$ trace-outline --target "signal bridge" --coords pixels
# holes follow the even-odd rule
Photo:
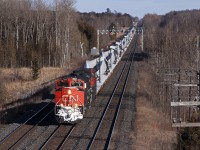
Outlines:
[[[200,105],[200,73],[196,73],[196,80],[192,79],[192,76],[189,77],[190,79],[189,83],[180,83],[181,79],[180,74],[179,75],[178,83],[174,83],[173,86],[172,92],[173,90],[173,92],[171,104],[171,111],[172,127],[200,127],[200,109],[199,111]]]

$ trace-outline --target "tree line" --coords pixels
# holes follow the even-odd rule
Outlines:
[[[145,50],[149,52],[154,52],[162,54],[162,67],[169,68],[180,68],[185,69],[189,68],[196,69],[197,45],[197,36],[199,36],[200,30],[199,22],[200,22],[200,10],[195,10],[191,11],[187,10],[183,11],[176,12],[176,11],[168,13],[164,16],[160,16],[155,14],[149,14],[145,16],[143,20],[144,25],[145,37],[144,35]]]
[[[104,13],[100,14],[96,13],[81,13],[76,11],[74,7],[75,1],[73,0],[55,0],[53,5],[49,5],[42,0],[0,0],[0,67],[4,68],[27,67],[32,66],[34,58],[37,58],[39,66],[44,67],[52,66],[55,67],[62,67],[73,58],[77,58],[82,56],[84,51],[84,55],[88,55],[90,47],[96,46],[96,30],[102,28],[107,28],[112,21],[119,26],[124,25],[131,25],[132,17],[127,14],[123,15],[124,14]]]

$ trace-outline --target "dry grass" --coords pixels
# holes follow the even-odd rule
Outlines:
[[[156,107],[155,103],[159,100],[155,97],[159,97],[156,94],[156,88],[154,76],[151,73],[151,67],[147,64],[143,62],[143,63],[140,64],[139,75],[137,87],[137,99],[136,97],[137,104],[137,108],[135,126],[135,133],[131,135],[135,140],[133,145],[133,149],[140,150],[160,150],[162,149],[167,150],[171,150],[174,143],[176,143],[176,130],[174,130],[171,126],[171,122],[170,118],[167,114],[167,112],[160,111],[160,108],[156,108]]]
[[[151,66],[144,62],[141,62],[140,67],[138,82],[137,87],[137,94],[138,96],[142,96],[146,98],[148,99],[146,100],[153,102],[158,100],[156,99],[158,96],[158,92],[157,92],[158,90],[155,82],[155,78],[152,72],[154,72],[154,71]]]
[[[31,69],[27,68],[11,69],[2,69],[2,74],[1,79],[2,79],[5,90],[4,91],[4,102],[1,102],[2,104],[7,103],[13,101],[17,99],[24,98],[31,95],[32,94],[34,94],[38,89],[43,88],[44,84],[45,83],[50,81],[51,80],[66,74],[66,73],[67,72],[60,68],[53,68],[49,67],[51,68],[42,68],[40,71],[40,75],[38,79],[36,80],[32,80],[32,78]]]
[[[162,149],[167,150],[171,150],[172,148],[173,143],[176,143],[176,132],[171,126],[170,118],[167,117],[164,113],[156,111],[148,101],[144,98],[141,97],[137,99],[137,115],[135,125],[135,135],[133,135],[135,138],[135,143],[134,141],[133,149],[140,150],[160,150]]]
[[[3,93],[0,98],[0,106],[2,106],[5,104],[16,101],[18,99],[23,99],[31,96],[37,92],[45,87],[46,87],[55,82],[55,79],[61,76],[68,74],[79,67],[83,65],[87,57],[83,57],[78,60],[71,61],[67,63],[66,64],[63,69],[61,68],[57,68],[49,67],[40,69],[40,71],[39,78],[36,80],[32,80],[32,72],[30,68],[7,69],[3,69],[2,67],[1,71],[0,79],[3,89]]]

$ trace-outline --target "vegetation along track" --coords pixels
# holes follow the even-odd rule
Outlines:
[[[8,135],[1,141],[0,142],[0,149],[13,149],[21,143],[30,133],[34,131],[35,128],[43,122],[45,122],[50,114],[53,113],[53,106],[51,102],[49,102],[41,109],[31,117],[25,122],[22,124],[12,132]]]

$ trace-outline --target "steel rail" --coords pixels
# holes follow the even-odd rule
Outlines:
[[[113,132],[115,128],[116,123],[118,118],[119,113],[121,109],[121,105],[124,97],[124,95],[126,88],[128,82],[127,82],[129,78],[131,66],[132,66],[134,55],[135,52],[133,52],[133,56],[129,67],[126,79],[124,84],[122,93],[120,99],[119,103],[117,107],[117,112],[115,114],[114,118],[112,122],[112,125],[110,129],[108,138],[106,144],[104,148],[106,149],[110,149],[109,148],[111,141],[111,140],[113,136]],[[136,48],[136,43],[134,48],[135,50]],[[137,43],[137,40],[136,41]]]
[[[39,148],[41,150],[46,146],[55,134],[58,129],[59,129],[61,125],[58,125],[57,127],[53,132],[47,139],[43,145]]]
[[[58,150],[61,150],[65,144],[67,140],[73,131],[75,127],[75,124],[74,124],[64,139],[58,147]]]
[[[62,125],[58,125],[56,129],[54,131],[48,138],[43,145],[39,148],[40,150],[45,149],[45,148],[54,137],[59,129],[63,126]],[[64,144],[67,140],[70,135],[74,129],[75,128],[75,124],[71,126],[71,127],[63,139],[61,143],[62,144],[59,144],[57,149],[60,149]]]
[[[21,141],[27,137],[29,133],[30,135],[31,131],[32,133],[34,129],[38,126],[39,126],[40,123],[46,119],[44,118],[46,118],[55,110],[53,109],[47,113],[37,124],[32,127],[19,139],[9,148],[11,150],[16,148],[16,147],[20,142]]]
[[[0,141],[0,145],[6,141],[4,140],[8,140],[6,139],[10,138],[10,136],[16,132],[18,130],[24,125],[26,124],[37,115],[48,106],[51,102],[48,103],[33,115],[22,124],[19,126],[14,130],[10,133],[4,138]]]

